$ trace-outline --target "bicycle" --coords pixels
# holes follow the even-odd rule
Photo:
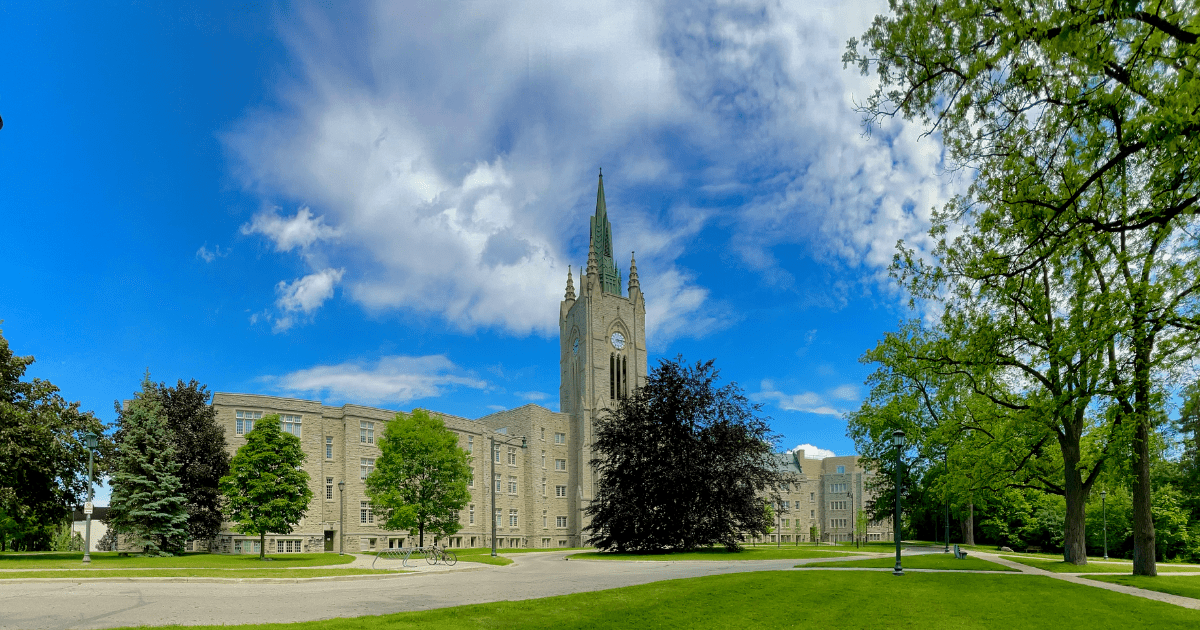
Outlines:
[[[435,546],[430,546],[423,549],[427,563],[431,565],[435,565],[440,562],[448,566],[454,566],[457,562],[457,558],[454,552]]]

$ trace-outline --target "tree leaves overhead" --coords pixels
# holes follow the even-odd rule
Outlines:
[[[407,530],[419,536],[419,544],[423,546],[426,531],[437,536],[451,536],[462,528],[457,514],[470,500],[467,484],[472,475],[469,456],[459,447],[457,434],[447,429],[441,417],[432,417],[426,410],[417,409],[407,416],[399,414],[387,424],[383,438],[378,442],[382,454],[376,459],[375,468],[366,478],[366,489],[376,514],[383,516],[385,530]]]
[[[585,510],[590,519],[588,543],[601,549],[623,551],[691,550],[701,545],[720,544],[730,549],[740,548],[744,535],[755,536],[768,532],[772,524],[765,515],[764,502],[779,502],[778,489],[783,480],[772,444],[776,440],[758,406],[749,403],[735,382],[718,387],[718,373],[711,361],[688,365],[680,358],[661,361],[648,377],[645,385],[596,419],[593,466],[598,476],[596,499]]]

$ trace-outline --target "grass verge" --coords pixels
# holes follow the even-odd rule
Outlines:
[[[42,578],[80,579],[85,578],[144,578],[185,577],[209,577],[234,579],[257,578],[311,578],[336,576],[403,573],[388,570],[322,568],[297,570],[285,569],[195,569],[93,570],[0,572],[0,580]]]
[[[115,552],[101,552],[91,553],[91,565],[82,565],[83,552],[46,552],[25,554],[0,553],[0,569],[76,569],[171,568],[252,569],[267,568],[274,569],[316,566],[329,566],[350,563],[355,559],[350,555],[341,556],[331,553],[287,554],[267,554],[268,561],[260,561],[257,555],[234,555],[199,553],[186,553],[180,556],[164,557],[143,557],[133,556],[121,557]]]
[[[730,552],[722,548],[704,549],[688,552],[657,554],[624,553],[612,552],[585,552],[572,555],[570,559],[603,560],[670,561],[699,560],[710,561],[731,561],[822,558],[836,558],[846,556],[846,552],[818,551],[810,547],[756,547],[746,547],[737,552]]]
[[[990,571],[1017,571],[996,563],[976,558],[969,557],[959,560],[950,555],[942,554],[922,554],[902,557],[902,566],[906,569],[932,569],[955,570]],[[849,567],[872,568],[893,568],[895,562],[894,557],[849,561],[809,563],[796,566],[805,567]]]
[[[874,572],[755,572],[666,581],[610,590],[531,600],[499,602],[416,612],[300,623],[233,626],[187,626],[188,630],[360,630],[492,628],[521,629],[544,628],[827,628],[834,619],[838,628],[917,628],[934,630],[969,628],[1014,628],[1060,630],[1064,627],[1126,630],[1132,627],[1198,627],[1200,611],[1038,576],[1006,576],[982,574],[914,573],[901,578]],[[779,593],[802,593],[804,597],[780,597]]]
[[[1132,563],[1090,563],[1082,566],[1068,563],[1062,561],[1044,560],[1033,558],[1024,558],[1016,557],[1005,554],[1003,558],[1029,566],[1057,573],[1132,573]],[[1157,563],[1157,569],[1159,573],[1182,572],[1200,572],[1200,567],[1192,566],[1182,566],[1163,563]]]
[[[1098,575],[1094,576],[1085,576],[1089,579],[1113,583],[1185,597],[1200,599],[1200,576],[1160,576],[1156,577],[1125,575]]]

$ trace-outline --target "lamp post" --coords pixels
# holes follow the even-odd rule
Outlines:
[[[776,510],[777,513],[777,531],[776,535],[777,541],[777,549],[781,547],[782,529],[782,503],[778,503],[777,506],[780,509]]]
[[[896,474],[895,487],[896,485],[894,536],[896,549],[895,556],[895,564],[893,575],[898,576],[904,575],[901,563],[901,476],[902,451],[905,441],[905,433],[899,429],[893,432],[893,444],[896,449]]]
[[[1106,512],[1106,490],[1102,490],[1101,494],[1102,502],[1103,533],[1104,549],[1104,559],[1108,561],[1107,546],[1107,535]]]
[[[501,516],[496,513],[496,487],[498,484],[495,478],[495,463],[499,456],[496,444],[497,444],[494,435],[489,436],[491,448],[491,507],[492,511],[491,538],[491,556],[496,558],[497,552],[497,544],[496,540],[497,530],[497,522]],[[515,445],[515,437],[504,440],[500,440],[500,444]],[[527,447],[527,441],[525,437],[521,437],[520,447],[523,449]]]
[[[88,474],[88,496],[84,511],[85,515],[85,544],[84,555],[82,561],[85,564],[90,564],[91,560],[90,555],[90,526],[93,509],[93,462],[94,450],[98,444],[98,436],[92,432],[88,432],[83,435],[84,443],[88,450],[89,457]]]
[[[345,484],[344,480],[338,483],[340,509],[338,535],[339,539],[338,546],[339,555],[344,555],[344,492]]]

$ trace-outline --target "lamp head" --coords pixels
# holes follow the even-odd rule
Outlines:
[[[95,449],[98,444],[98,437],[96,434],[89,431],[82,436],[85,444],[88,449]]]
[[[345,483],[344,481],[340,481],[338,484],[339,491],[344,491]]]
[[[527,447],[527,438],[523,436],[521,440],[521,448],[523,448],[523,449]]]
[[[898,429],[893,432],[893,444],[896,446],[903,446],[905,443],[905,432]]]
[[[1106,490],[1102,490],[1101,493],[1101,498],[1104,499],[1106,498]]]

